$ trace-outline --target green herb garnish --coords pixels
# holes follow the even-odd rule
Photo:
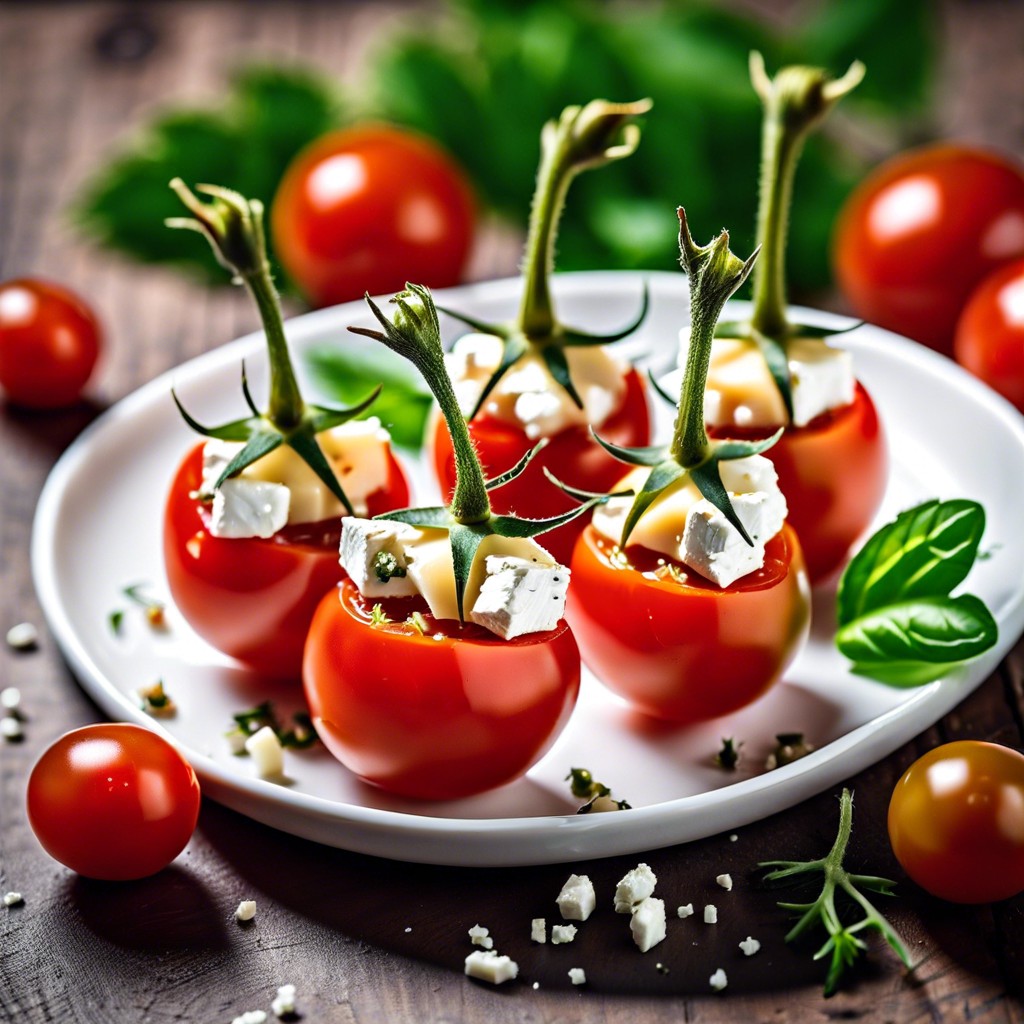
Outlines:
[[[776,745],[766,758],[765,769],[771,771],[792,763],[812,753],[815,749],[814,745],[807,741],[802,732],[791,732],[776,735]]]
[[[172,717],[177,710],[175,703],[167,693],[162,680],[158,680],[154,685],[138,690],[141,710],[155,717]]]
[[[371,627],[379,627],[388,624],[392,621],[387,615],[380,603],[375,603],[371,609]]]
[[[719,767],[728,771],[732,771],[737,768],[740,758],[740,749],[743,745],[743,742],[737,743],[734,738],[722,738],[720,751],[714,756],[714,764]]]
[[[272,701],[266,701],[249,709],[233,714],[234,728],[225,735],[237,748],[236,753],[245,753],[244,740],[268,725],[272,729],[283,747],[295,749],[304,749],[313,745],[318,738],[308,712],[302,711],[296,712],[292,717],[292,723],[289,727],[281,723],[275,712]]]
[[[597,813],[632,809],[630,804],[624,800],[613,799],[611,788],[595,780],[591,772],[584,768],[571,768],[565,780],[570,782],[570,788],[573,795],[586,801],[575,813],[580,814]]]

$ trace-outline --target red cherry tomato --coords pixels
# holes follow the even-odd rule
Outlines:
[[[99,355],[101,336],[99,324],[88,306],[75,294],[59,285],[31,278],[24,278],[0,283],[0,387],[14,404],[39,409],[63,408],[76,402],[92,373]]]
[[[678,564],[684,582],[659,573],[665,556],[633,544],[623,551],[588,525],[577,542],[572,561],[572,576],[566,616],[579,642],[587,666],[608,687],[651,716],[681,723],[705,721],[740,709],[763,695],[781,676],[806,639],[810,616],[809,591],[797,537],[788,525],[766,545],[765,566],[723,589]]]
[[[304,149],[286,170],[271,207],[271,229],[276,253],[288,274],[315,305],[322,306],[358,298],[367,292],[378,295],[402,290],[409,280],[435,287],[457,284],[461,279],[472,241],[475,209],[470,188],[460,168],[430,139],[393,126],[369,125],[329,134]]]
[[[288,527],[269,539],[214,538],[208,531],[204,507],[190,495],[200,488],[202,479],[202,445],[197,445],[179,467],[168,498],[164,523],[164,555],[169,587],[176,606],[196,632],[217,649],[267,676],[298,679],[301,673],[303,646],[312,616],[322,596],[337,585],[343,574],[338,561],[341,519]],[[409,487],[395,456],[391,454],[388,484],[368,500],[370,516],[409,504]]]
[[[957,325],[954,350],[957,361],[1024,412],[1024,259],[1000,269],[986,279],[973,293]]]
[[[841,287],[856,312],[867,320],[951,354],[956,321],[973,288],[1005,261],[1024,255],[1024,174],[1020,165],[994,153],[959,145],[940,143],[896,156],[867,177],[847,200],[838,218],[833,247],[834,268]]]
[[[884,498],[888,474],[888,458],[885,439],[874,403],[862,385],[857,384],[853,404],[819,416],[804,427],[787,427],[778,442],[764,454],[774,462],[788,506],[787,522],[797,532],[811,583],[819,583],[841,567],[854,542],[868,529]],[[756,440],[769,435],[771,431],[732,427],[718,431],[709,428],[710,434]]]
[[[554,630],[505,640],[472,623],[432,619],[420,598],[379,601],[393,623],[371,626],[371,600],[364,599],[347,577],[338,593],[329,593],[321,602],[310,629],[304,665],[305,691],[319,737],[331,752],[356,775],[391,792],[422,799],[451,799],[478,793],[514,780],[541,758],[567,722],[578,695],[580,676],[579,651],[564,619]],[[405,620],[416,609],[423,614],[427,629],[423,635]]]
[[[46,750],[33,769],[28,783],[27,807],[30,824],[42,846],[51,856],[80,874],[97,879],[122,880],[142,878],[161,870],[185,848],[195,828],[200,805],[200,789],[193,769],[171,744],[145,727],[123,724],[99,724],[78,729],[64,735]]]
[[[1024,755],[1007,747],[979,741],[957,741],[933,749],[911,765],[896,785],[888,811],[888,829],[893,852],[908,875],[920,886],[939,898],[961,903],[983,903],[1006,899],[1024,890]]]
[[[594,441],[587,427],[571,427],[555,435],[518,478],[491,493],[491,503],[496,513],[514,512],[519,515],[539,519],[557,515],[572,509],[578,504],[549,481],[543,471],[544,466],[559,479],[572,486],[597,492],[610,490],[623,476],[623,466]],[[516,424],[480,413],[468,426],[487,477],[496,476],[515,465],[535,444]],[[600,428],[601,438],[620,446],[642,446],[650,443],[649,416],[642,379],[632,367],[626,374],[626,389],[621,405]],[[454,456],[448,431],[442,419],[437,418],[433,439],[434,469],[443,492],[449,499],[455,484]],[[560,562],[568,564],[577,538],[585,526],[585,516],[543,535],[542,544]]]

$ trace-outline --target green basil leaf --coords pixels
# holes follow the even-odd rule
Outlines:
[[[929,501],[901,513],[896,520],[877,531],[850,563],[840,580],[837,608],[840,627],[860,616],[896,602],[947,595],[965,579],[976,557],[985,524],[985,514],[981,505],[973,501],[958,499],[944,502]]]

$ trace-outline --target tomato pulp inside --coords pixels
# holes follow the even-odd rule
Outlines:
[[[623,550],[588,525],[577,542],[572,561],[572,584],[569,590],[567,617],[580,644],[587,666],[608,687],[651,716],[682,723],[705,721],[742,708],[764,694],[781,676],[805,641],[810,621],[809,591],[799,543],[788,525],[766,545],[765,566],[722,589],[677,562],[669,573],[665,556],[634,544]]]
[[[217,649],[267,676],[298,679],[301,673],[303,647],[310,622],[320,598],[337,584],[343,575],[338,560],[341,518],[287,527],[270,538],[218,538],[209,533],[207,508],[191,495],[202,487],[202,444],[198,445],[184,458],[172,483],[164,517],[164,554],[170,592],[177,607],[195,631]],[[389,452],[389,474],[387,484],[368,499],[369,516],[409,504],[408,481],[393,454]]]
[[[304,666],[306,695],[317,731],[328,749],[356,775],[393,793],[424,799],[452,799],[481,792],[517,778],[540,759],[565,725],[577,699],[580,677],[579,653],[573,635],[563,619],[554,630],[505,641],[473,623],[433,619],[421,598],[402,598],[380,601],[364,598],[346,576],[338,592],[329,593],[321,601],[309,631]],[[392,622],[372,625],[372,607],[378,603]],[[422,615],[423,634],[407,620],[414,611]]]

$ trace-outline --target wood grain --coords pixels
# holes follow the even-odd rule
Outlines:
[[[102,716],[74,683],[45,631],[38,652],[22,655],[0,648],[0,686],[20,686],[29,717],[24,743],[0,745],[0,890],[21,890],[27,903],[0,913],[0,1020],[81,1024],[229,1020],[246,1009],[267,1008],[278,984],[296,983],[302,1019],[321,1022],[633,1022],[960,1021],[1024,1021],[1024,897],[991,907],[961,908],[929,899],[905,881],[889,850],[883,819],[893,783],[912,758],[939,742],[967,736],[1023,745],[1024,647],[1019,646],[994,676],[937,726],[857,778],[852,866],[900,879],[901,898],[885,903],[918,963],[912,977],[878,943],[852,989],[825,1002],[811,942],[791,947],[782,942],[787,922],[754,869],[759,859],[823,854],[833,839],[838,804],[831,792],[737,833],[647,854],[668,904],[716,902],[721,922],[674,921],[667,941],[643,957],[632,949],[626,920],[609,909],[614,882],[639,858],[617,858],[572,866],[591,875],[601,895],[601,907],[570,947],[530,944],[529,919],[551,916],[567,867],[469,871],[398,864],[345,853],[287,837],[206,801],[195,837],[176,864],[153,879],[121,886],[80,880],[42,854],[27,825],[22,795],[30,767],[52,738]],[[62,216],[76,189],[123,134],[161,104],[216,96],[224,67],[246,54],[302,58],[358,87],[371,43],[414,9],[402,3],[238,3],[8,3],[0,7],[0,274],[43,273],[88,293],[108,329],[106,358],[89,403],[59,415],[39,416],[0,407],[0,627],[26,619],[42,624],[31,586],[27,552],[34,502],[56,457],[98,411],[156,374],[257,325],[244,297],[229,290],[205,291],[169,273],[133,266],[83,244]],[[1021,153],[1021,106],[992,98],[1017,93],[1024,78],[1024,7],[994,3],[942,4],[942,28],[950,43],[942,109],[946,129]],[[466,981],[461,972],[469,926],[484,923],[521,966],[523,980],[500,991]],[[492,231],[476,255],[474,277],[514,272],[518,243]],[[232,914],[241,898],[256,898],[260,912],[250,926],[238,926]],[[726,994],[711,995],[707,978],[720,966],[730,977]],[[736,944],[749,933],[761,939],[762,951],[747,960]],[[566,974],[573,965],[587,968],[588,985],[574,990]],[[715,886],[714,875],[728,870],[737,882],[731,894]],[[124,38],[125,18],[142,28]]]

